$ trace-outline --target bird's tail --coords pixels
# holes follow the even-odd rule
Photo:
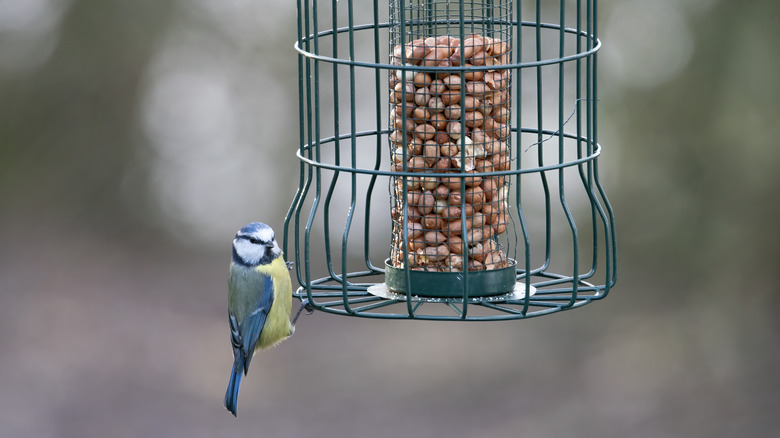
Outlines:
[[[226,408],[235,416],[237,416],[237,404],[239,391],[242,375],[243,362],[239,355],[235,359],[227,389],[224,402]]]

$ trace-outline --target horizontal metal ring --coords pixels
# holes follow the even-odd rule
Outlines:
[[[596,142],[593,152],[586,156],[577,159],[551,165],[520,169],[479,173],[440,173],[408,172],[348,167],[325,163],[302,155],[304,151],[309,151],[313,148],[307,144],[302,146],[296,153],[298,159],[314,167],[335,171],[381,176],[406,177],[439,177],[472,178],[476,176],[485,177],[537,173],[561,169],[578,165],[594,160],[601,154],[601,146]],[[379,131],[366,131],[339,135],[339,141],[354,138],[389,134],[389,129]],[[317,144],[322,145],[335,142],[335,135],[321,139]],[[538,129],[524,128],[521,133],[539,134]],[[559,136],[558,131],[542,130],[542,134],[553,136]],[[576,134],[564,133],[563,137],[578,140]],[[580,141],[588,142],[587,138],[579,137]],[[517,128],[512,128],[512,132],[517,132]]]
[[[496,66],[423,67],[411,65],[396,65],[384,63],[375,63],[330,57],[309,52],[300,48],[300,43],[326,36],[333,35],[334,31],[331,29],[310,35],[295,42],[294,47],[298,53],[308,58],[329,63],[360,67],[393,70],[429,71],[434,72],[440,71],[451,72],[480,71],[495,70]],[[584,52],[562,57],[533,61],[500,65],[501,69],[521,69],[563,63],[592,56],[602,47],[599,39],[583,31],[564,26],[563,31],[570,34],[578,34],[596,42],[595,46]],[[335,30],[336,34],[379,28],[389,28],[390,24],[386,23],[368,24],[339,28]],[[520,26],[531,27],[540,27],[546,29],[561,30],[561,26],[557,24],[522,21]],[[512,25],[516,25],[518,21],[512,21]]]

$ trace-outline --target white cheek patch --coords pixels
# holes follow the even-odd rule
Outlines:
[[[234,239],[233,245],[239,257],[246,263],[252,265],[258,263],[264,254],[264,246],[254,244],[245,239]]]

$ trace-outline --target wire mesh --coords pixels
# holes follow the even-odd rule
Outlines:
[[[596,27],[597,1],[522,2],[509,0],[392,0],[382,7],[377,0],[354,9],[353,1],[298,0],[298,61],[300,145],[297,154],[300,161],[299,187],[285,221],[284,251],[292,242],[300,287],[294,295],[307,299],[320,311],[353,316],[445,320],[494,320],[527,318],[574,308],[605,297],[616,280],[617,258],[613,212],[598,177],[596,57],[600,46]]]
[[[478,174],[509,169],[511,162],[509,126],[510,71],[500,67],[509,63],[511,32],[507,2],[465,2],[462,6],[448,2],[427,1],[422,4],[390,4],[390,62],[408,69],[390,70],[390,148],[393,170],[418,172],[422,176],[393,178],[393,240],[390,259],[392,267],[437,272],[496,270],[512,264],[494,237],[504,233],[508,220],[507,210],[508,180],[504,175],[484,178]],[[430,70],[431,67],[456,67],[465,66],[465,71]],[[474,66],[492,66],[490,70],[474,70]]]

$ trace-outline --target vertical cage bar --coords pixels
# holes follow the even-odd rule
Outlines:
[[[332,205],[333,195],[341,172],[336,169],[333,173],[324,202],[323,211],[324,245],[325,245],[326,265],[330,276],[334,278],[340,278],[335,272],[333,266],[333,261],[331,257],[330,218],[331,218],[330,207]],[[332,66],[333,126],[335,142],[334,155],[334,162],[337,166],[341,166],[340,127],[340,110],[339,99],[340,95],[339,84],[339,75],[338,64],[333,63]],[[338,29],[338,17],[337,0],[331,0],[331,25],[333,29]],[[338,33],[333,33],[331,37],[332,43],[332,56],[337,59],[339,55],[338,48]]]
[[[319,81],[319,60],[315,59],[313,62],[313,87],[308,96],[310,103],[313,99],[313,129],[310,124],[308,129],[313,130],[314,138],[309,144],[313,155],[313,159],[318,162],[322,160],[320,146],[321,141],[320,128],[320,117],[321,111],[320,104]],[[311,259],[311,233],[320,202],[322,193],[322,169],[318,167],[314,170],[315,176],[315,195],[306,225],[304,237],[305,257],[307,261]],[[317,1],[313,1],[311,10],[312,30],[311,36],[313,43],[313,49],[315,53],[320,53],[319,40],[318,15]],[[311,286],[309,266],[307,262],[307,287]],[[328,253],[328,262],[330,262]]]
[[[342,292],[346,310],[351,313],[348,302],[349,296],[349,291],[347,285],[348,281],[348,268],[347,251],[350,231],[356,204],[357,174],[351,171],[351,182],[350,201],[342,241]],[[355,111],[356,107],[355,94],[355,66],[350,64],[349,69],[350,122],[350,139],[351,167],[353,170],[357,168],[356,131],[356,120]],[[354,42],[354,31],[353,0],[348,0],[348,33],[349,53],[350,59],[355,59]]]
[[[523,248],[524,264],[523,273],[516,275],[516,279],[524,281],[524,297],[522,301],[521,315],[526,315],[530,304],[531,286],[531,259],[529,234],[522,206],[522,174],[516,174],[515,179],[516,209],[523,239]],[[516,150],[516,169],[522,169],[522,122],[523,106],[522,77],[523,69],[515,69],[513,78],[509,78],[514,81],[516,92],[516,100],[514,104],[516,114],[515,117],[516,137],[514,150]],[[518,0],[516,4],[516,18],[517,27],[515,45],[515,64],[519,65],[522,61],[523,48],[522,25],[522,1]]]
[[[306,153],[309,159],[312,159],[313,150],[312,146],[314,141],[312,126],[313,121],[312,102],[312,82],[311,77],[312,71],[311,67],[312,61],[306,57],[306,122],[307,132],[306,143],[309,147]],[[308,230],[304,235],[304,252],[303,257],[304,279],[301,279],[300,268],[298,271],[298,281],[306,288],[307,296],[312,299],[311,278],[311,267],[308,261],[310,260],[309,247],[309,237]],[[311,50],[310,39],[308,38],[309,32],[310,12],[308,0],[300,0],[298,4],[304,3],[304,18],[303,20],[305,32],[300,39],[305,39],[304,47],[307,51]],[[302,210],[304,197],[302,197],[296,210],[296,241],[297,243],[300,227],[300,215]],[[309,166],[306,185],[304,193],[307,194],[311,187],[314,169]],[[300,260],[296,262],[301,266]],[[308,227],[309,222],[307,222],[307,231]],[[300,140],[304,141],[304,137]]]
[[[470,260],[468,248],[471,242],[467,221],[465,208],[466,194],[466,180],[462,177],[459,184],[461,211],[461,222],[463,265],[463,273],[462,310],[459,314],[463,320],[467,317],[469,292],[469,270]],[[460,65],[465,65],[465,34],[464,0],[459,0],[458,29],[458,37],[460,40]],[[465,147],[466,129],[466,107],[465,103],[461,107],[461,130],[460,135],[463,142],[460,149],[461,159],[463,164],[460,168],[460,173],[465,175],[466,167],[467,151]],[[464,72],[460,72],[460,101],[465,102],[465,76]]]
[[[411,270],[408,263],[409,257],[408,245],[409,239],[408,230],[409,212],[407,208],[402,208],[403,228],[403,238],[402,243],[403,247],[404,273],[404,280],[406,296],[406,305],[408,314],[412,317],[414,316],[412,305]],[[407,73],[402,71],[401,75],[402,141],[402,172],[408,172],[408,152],[406,144],[406,140],[408,136],[408,127],[406,121],[408,115],[407,110]],[[400,38],[395,42],[402,47],[400,53],[401,65],[406,65],[407,61],[405,46],[406,42],[406,24],[405,9],[402,3],[399,9]],[[408,199],[408,177],[404,176],[402,179],[402,199]]]
[[[593,189],[592,172],[592,166],[590,162],[585,165],[579,165],[578,170],[581,181],[585,187],[591,203],[591,230],[593,242],[591,266],[590,271],[584,274],[582,278],[589,278],[596,274],[598,263],[598,212],[597,203]],[[587,147],[588,141],[583,141],[582,134],[582,108],[589,108],[587,99],[584,106],[582,100],[582,60],[578,58],[575,62],[576,79],[575,84],[575,100],[577,148],[577,158],[583,158],[583,146]],[[582,1],[578,0],[576,8],[576,50],[578,54],[582,49]]]
[[[299,181],[298,188],[285,217],[283,236],[283,250],[288,260],[290,256],[288,251],[289,235],[289,226],[294,214],[305,195],[305,164],[299,160]],[[299,137],[299,153],[303,156],[306,131],[305,128],[305,122],[304,89],[305,85],[304,76],[304,55],[298,54],[297,58],[298,80],[298,115]],[[297,18],[296,22],[297,32],[297,37],[296,44],[303,45],[302,25],[301,1],[299,0],[296,5],[297,9]],[[295,249],[294,256],[295,264],[300,266],[299,240],[298,225],[296,220],[294,235],[294,245]],[[300,270],[296,270],[299,283],[301,283]]]
[[[364,219],[364,259],[366,267],[371,272],[378,273],[379,269],[374,267],[370,259],[370,252],[371,232],[370,234],[371,212],[372,206],[371,202],[378,176],[374,174],[370,176],[365,198],[366,209]],[[375,118],[375,132],[381,132],[383,124],[381,107],[382,103],[381,94],[381,69],[375,67],[374,72]],[[373,23],[373,51],[374,53],[373,62],[380,65],[381,59],[380,51],[379,14],[378,0],[372,0],[373,7],[372,11]],[[379,170],[382,162],[382,137],[379,135],[375,135],[375,160],[373,170]]]
[[[543,94],[542,96],[543,87],[542,72],[543,66],[539,65],[536,69],[537,111],[537,125],[536,129],[537,135],[537,163],[540,167],[544,165],[544,151]],[[541,271],[546,270],[550,263],[551,257],[551,209],[550,190],[545,171],[539,173],[543,189],[545,206],[545,251],[544,264],[538,269]],[[535,30],[536,38],[535,42],[536,54],[536,60],[540,62],[543,58],[542,53],[542,31],[541,8],[541,0],[536,0],[535,20]]]
[[[558,186],[560,206],[564,213],[571,232],[572,242],[572,295],[569,301],[562,307],[570,307],[576,302],[579,283],[579,252],[578,231],[571,211],[566,200],[565,189],[565,168],[558,169]],[[558,127],[557,131],[558,143],[558,161],[560,165],[565,162],[564,138],[565,126],[565,86],[566,80],[565,73],[565,62],[558,62]],[[559,46],[558,57],[562,59],[565,55],[565,2],[561,2],[559,12],[559,21],[560,25],[558,31]]]
[[[596,160],[594,164],[595,183],[604,202],[609,216],[609,223],[605,222],[605,227],[609,226],[609,235],[611,238],[606,243],[606,256],[612,263],[607,263],[606,270],[607,277],[604,288],[604,297],[608,293],[610,288],[615,284],[617,271],[617,257],[616,236],[614,216],[613,210],[607,199],[604,189],[598,177],[598,164]],[[593,145],[597,144],[597,114],[596,110],[597,106],[597,52],[592,54],[592,67],[594,95],[593,104]],[[597,0],[593,0],[593,30],[592,37],[593,41],[597,41],[598,37],[598,26],[597,22],[598,4]]]

